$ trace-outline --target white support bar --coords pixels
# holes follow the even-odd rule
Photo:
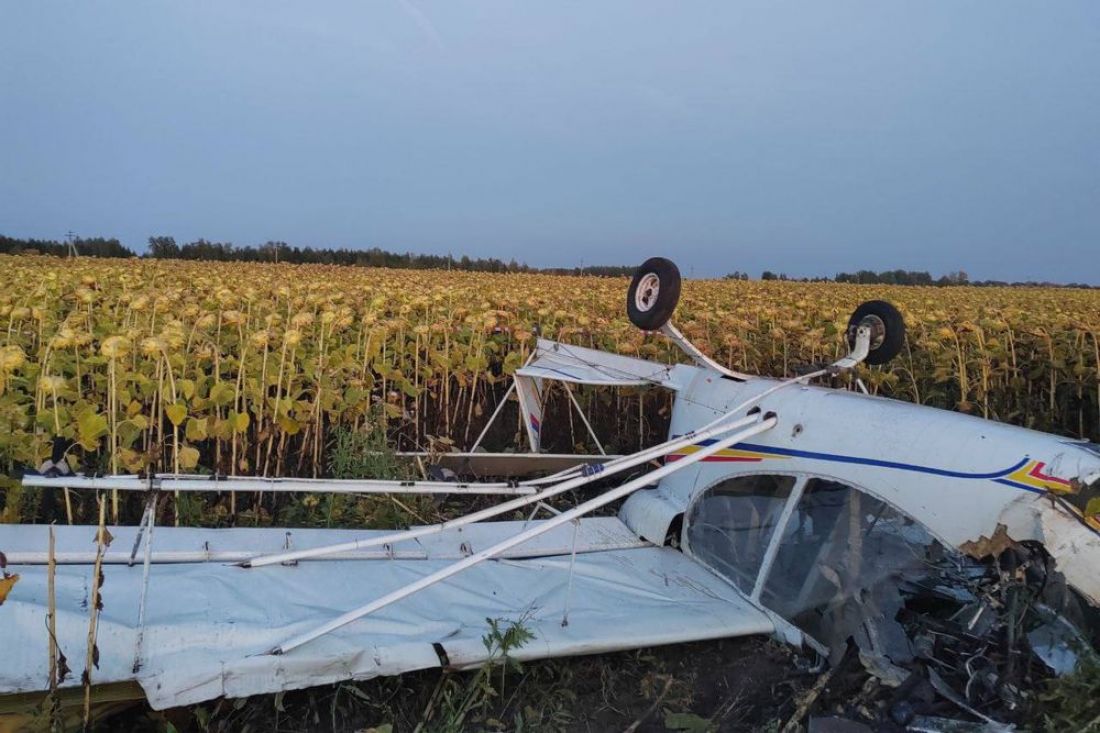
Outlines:
[[[475,452],[490,429],[506,403],[511,394],[516,388],[516,382],[513,380],[507,391],[500,400],[491,416],[469,451],[471,453]]]
[[[88,477],[84,476],[63,476],[25,475],[22,479],[22,487],[35,488],[63,488],[99,491],[113,489],[128,491],[150,491],[150,480],[131,476]]]
[[[167,474],[155,476],[151,479],[125,476],[85,477],[54,477],[25,475],[22,482],[24,487],[94,490],[115,489],[125,491],[223,492],[227,491],[304,492],[351,494],[421,494],[528,495],[535,493],[537,489],[527,486],[505,483],[473,483],[430,481],[353,480],[247,477],[211,478]]]
[[[537,493],[437,524],[399,532],[378,538],[372,538],[272,555],[245,563],[245,567],[258,567],[312,557],[334,552],[340,552],[417,538],[486,519],[535,503],[659,458],[693,444],[751,423],[756,417],[748,417],[731,423],[727,421],[773,393],[787,387],[804,383],[811,379],[826,374],[826,370],[819,371],[785,380],[744,401],[700,428],[675,439],[634,454],[620,457],[603,464],[599,471],[587,476],[574,474],[580,469],[571,469],[562,476],[565,481]]]
[[[834,371],[842,371],[855,368],[860,363],[868,357],[870,351],[871,329],[867,326],[858,326],[856,334],[855,345],[849,354],[833,363],[830,368]]]
[[[777,424],[777,417],[757,418],[756,424],[725,437],[706,447],[598,496],[495,545],[481,551],[352,611],[348,612],[317,628],[294,637],[270,650],[270,654],[283,654],[415,593],[508,550],[565,523],[622,498],[660,479],[753,436],[771,429]]]
[[[602,469],[589,475],[581,475],[545,489],[537,493],[515,499],[440,523],[398,532],[380,537],[367,538],[331,545],[274,554],[244,563],[246,567],[259,567],[287,562],[332,553],[359,549],[413,539],[438,533],[450,528],[460,527],[497,516],[552,497],[643,464],[703,440],[758,421],[760,416],[749,416],[734,422],[689,434],[651,449],[604,464]]]
[[[669,321],[659,331],[672,341],[699,366],[711,369],[731,378],[741,381],[746,381],[750,376],[730,370],[713,360],[692,343]]]
[[[147,562],[152,565],[195,564],[211,563],[224,564],[240,564],[269,554],[266,550],[229,549],[225,550],[170,550],[148,551]],[[306,562],[361,562],[370,561],[385,562],[397,560],[420,561],[448,559],[457,556],[420,549],[398,550],[388,548],[327,554],[323,556],[304,558]],[[9,566],[40,566],[48,564],[49,557],[47,552],[29,551],[16,551],[5,554]],[[92,565],[95,560],[95,551],[56,552],[56,565]],[[589,543],[577,548],[577,554],[587,554],[643,546],[645,542],[640,540],[631,544],[606,541],[598,543]],[[523,548],[501,557],[525,558],[562,555],[570,551],[558,546],[548,550],[533,551]],[[121,552],[106,552],[102,558],[102,565],[122,566],[131,564],[129,554]],[[557,510],[547,507],[551,515],[561,514]]]
[[[587,430],[590,436],[595,443],[602,456],[607,454],[602,444],[599,440],[587,417],[576,398],[569,383],[564,381],[562,384],[572,404]]]
[[[155,522],[157,499],[157,494],[150,494],[143,517],[143,526],[144,532],[138,531],[138,542],[145,535],[143,559],[142,587],[139,602],[138,627],[133,666],[134,671],[140,669],[142,657],[142,649],[144,641],[145,622],[149,585],[153,555],[152,551],[153,533]],[[132,566],[136,549],[136,544],[127,564]]]
[[[265,556],[266,552],[239,550],[211,551],[195,550],[191,551],[159,551],[151,553],[149,562],[153,565],[215,563],[238,564],[255,558]],[[386,560],[395,559],[417,560],[428,559],[427,553],[423,551],[391,551],[377,550],[368,552],[348,552],[321,559],[340,561]],[[14,552],[6,555],[9,564],[14,566],[23,565],[44,565],[47,561],[46,552]],[[56,554],[56,564],[61,565],[82,565],[93,564],[95,557],[95,552],[63,552]],[[130,565],[129,553],[104,553],[102,560],[103,565]]]
[[[781,545],[785,540],[785,532],[795,508],[801,501],[807,481],[806,477],[800,477],[790,494],[773,529],[771,538],[767,547],[750,596],[750,600],[759,605],[760,598],[777,556]]]

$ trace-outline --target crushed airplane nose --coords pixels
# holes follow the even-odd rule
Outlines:
[[[845,675],[863,681],[842,705],[847,722],[882,724],[890,722],[907,730],[949,731],[960,730],[1014,730],[1001,721],[1019,719],[1047,679],[1076,672],[1082,664],[1098,665],[1090,634],[1100,631],[1089,623],[1097,614],[1065,581],[1052,557],[1036,542],[1017,543],[1001,528],[994,538],[961,551],[951,550],[927,535],[887,518],[885,527],[891,541],[872,540],[875,532],[860,531],[861,546],[853,547],[850,537],[836,536],[820,573],[833,596],[818,595],[813,608],[789,607],[797,624],[817,635],[830,648],[830,677],[834,687],[843,686]],[[981,724],[964,723],[958,716],[977,718]]]
[[[1041,544],[1051,556],[1057,568],[1065,577],[1070,585],[1094,606],[1100,605],[1100,574],[1097,569],[1100,557],[1100,475],[1096,460],[1098,445],[1074,442],[1073,450],[1059,453],[1050,462],[1032,461],[1016,473],[1033,479],[1038,478],[1039,492],[1028,494],[1021,494],[1005,506],[992,531],[981,534],[959,545],[960,550],[976,558],[999,554],[1016,543],[1033,542]],[[1063,479],[1057,477],[1067,473],[1081,478]]]

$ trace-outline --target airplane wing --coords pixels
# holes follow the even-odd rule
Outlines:
[[[614,386],[659,386],[671,389],[682,389],[695,370],[683,365],[663,364],[562,343],[540,339],[534,355],[530,361],[515,373],[521,377],[553,380],[583,384]]]
[[[660,387],[677,390],[687,387],[697,370],[685,365],[663,364],[539,338],[535,351],[527,362],[515,372],[514,380],[523,421],[532,454],[541,452],[541,436],[546,383],[550,381],[601,386],[629,386]]]
[[[514,549],[506,556],[474,567],[281,656],[265,653],[281,642],[347,610],[403,586],[531,525],[524,522],[485,522],[366,552],[290,565],[246,569],[227,563],[230,559],[367,537],[371,532],[349,530],[156,528],[143,628],[139,628],[143,569],[140,551],[133,566],[127,565],[137,527],[109,528],[114,535],[104,568],[103,605],[98,636],[99,667],[90,674],[94,684],[137,680],[156,710],[222,697],[240,697],[443,666],[469,667],[486,661],[487,618],[522,622],[535,637],[510,655],[521,660],[556,657],[775,631],[772,621],[724,581],[676,550],[646,544],[615,517],[582,518],[575,532],[568,523]],[[48,689],[46,566],[40,564],[49,532],[47,526],[0,526],[0,548],[8,555],[8,570],[21,576],[0,609],[0,630],[4,637],[4,663],[0,665],[0,694]],[[73,670],[65,685],[79,686],[86,653],[94,526],[56,527],[58,559],[73,563],[57,566],[58,641]]]

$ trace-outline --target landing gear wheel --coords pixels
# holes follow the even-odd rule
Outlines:
[[[667,258],[655,257],[647,260],[637,269],[627,293],[627,313],[631,322],[640,329],[647,331],[656,331],[665,325],[671,317],[680,297],[681,287],[681,277],[677,266]]]
[[[899,311],[889,302],[878,300],[865,302],[857,307],[849,321],[847,331],[848,348],[855,348],[857,329],[862,325],[868,326],[871,331],[870,352],[863,362],[872,365],[884,364],[896,356],[903,347],[905,338],[905,324]]]

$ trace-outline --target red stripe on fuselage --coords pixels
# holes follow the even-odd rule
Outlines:
[[[711,456],[700,460],[700,462],[760,462],[763,458],[753,457],[739,457],[717,456]],[[666,457],[667,462],[675,461],[691,454],[674,454]]]
[[[1067,486],[1071,486],[1070,481],[1046,474],[1042,471],[1045,467],[1045,463],[1038,461],[1034,468],[1030,471],[1028,475],[1041,481],[1055,483]]]

